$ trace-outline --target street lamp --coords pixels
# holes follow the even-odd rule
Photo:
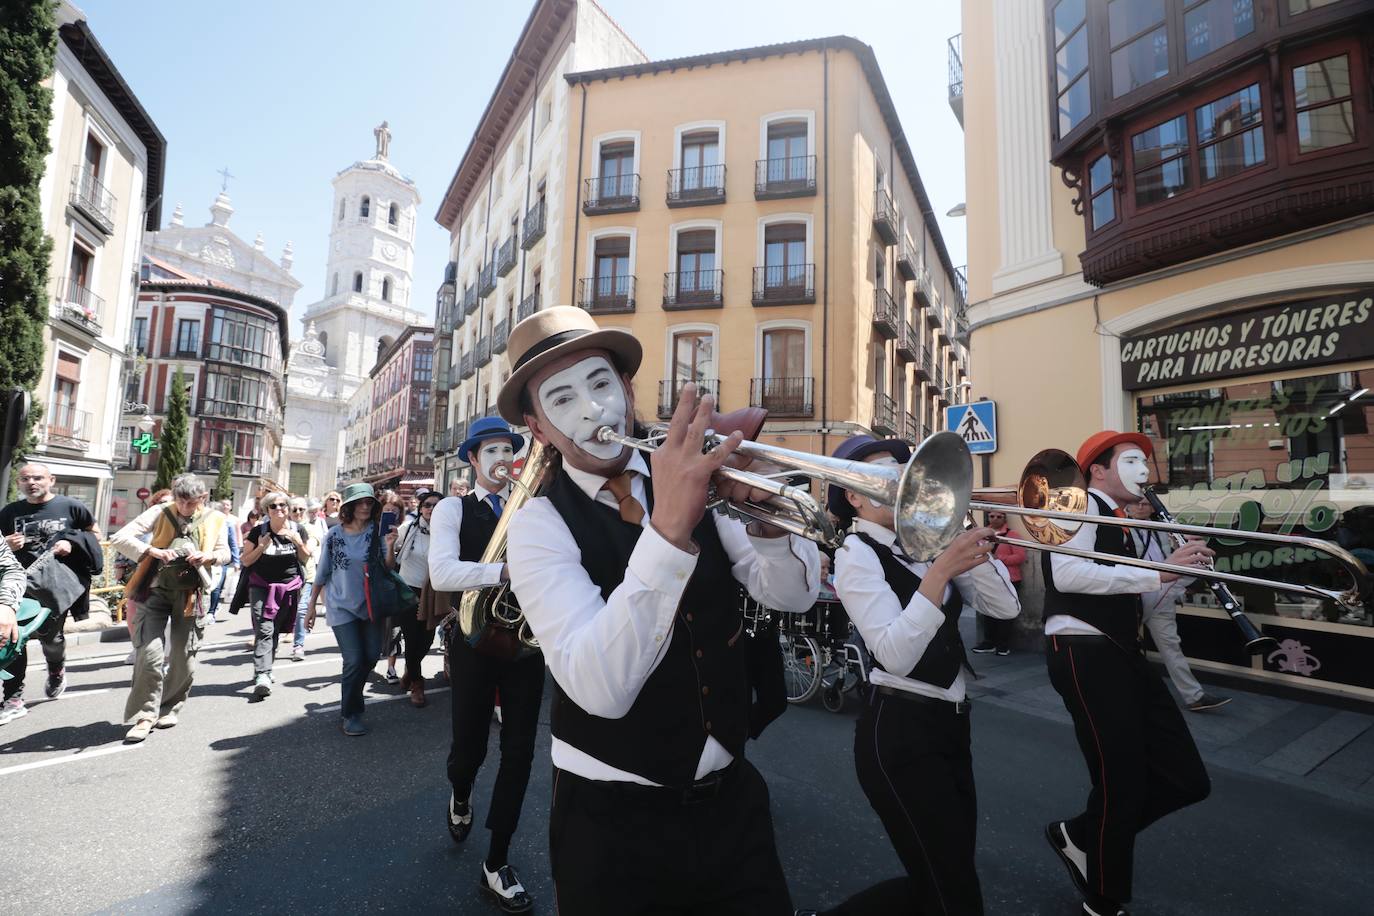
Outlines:
[[[947,217],[954,218],[962,217],[966,216],[966,202],[960,202],[947,211]]]
[[[150,433],[156,424],[153,418],[150,415],[146,414],[136,423],[137,427],[141,432]]]
[[[941,393],[950,393],[965,389],[971,389],[972,385],[971,381],[966,380],[958,382],[954,385],[945,387],[941,389]],[[955,403],[963,403],[965,402],[959,401]]]

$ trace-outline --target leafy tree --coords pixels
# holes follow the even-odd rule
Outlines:
[[[233,441],[230,439],[226,441],[221,459],[217,480],[211,492],[212,500],[233,499],[234,493],[232,477],[235,455]]]
[[[166,417],[163,422],[160,435],[157,474],[152,488],[154,492],[171,486],[172,481],[186,470],[189,401],[187,381],[179,366],[173,376]]]
[[[48,131],[52,110],[52,91],[42,83],[53,73],[57,36],[51,0],[8,0],[0,6],[0,133],[5,151],[0,157],[0,388],[16,388],[33,392],[41,375],[44,357],[43,328],[46,316],[50,239],[45,235],[39,190],[49,148]],[[17,464],[34,446],[32,430],[42,406],[35,403],[30,411],[28,431],[13,455]]]

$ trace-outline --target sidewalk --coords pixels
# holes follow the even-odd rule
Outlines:
[[[1270,696],[1228,686],[1216,691],[1233,699],[1231,703],[1217,710],[1183,714],[1206,763],[1308,789],[1335,799],[1374,809],[1374,715],[1338,709],[1312,702]],[[971,656],[980,678],[968,684],[970,698],[1069,725],[1070,717],[1049,681],[1043,652],[1020,650],[1005,658],[994,655]],[[965,645],[974,645],[974,620],[968,612],[960,622]],[[1206,672],[1198,672],[1200,680],[1207,681]]]

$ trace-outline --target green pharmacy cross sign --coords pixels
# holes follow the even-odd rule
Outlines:
[[[149,433],[145,432],[140,436],[132,441],[132,446],[138,450],[143,456],[149,454],[152,449],[158,447],[157,441],[151,437]]]

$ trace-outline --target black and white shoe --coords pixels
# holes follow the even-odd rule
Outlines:
[[[522,913],[530,910],[533,905],[532,899],[522,886],[512,866],[503,864],[493,872],[487,870],[485,862],[483,862],[481,884],[484,891],[492,895],[503,911],[509,913]]]
[[[1102,898],[1093,897],[1083,903],[1082,912],[1083,916],[1130,916],[1129,912],[1120,905]]]
[[[1089,893],[1086,873],[1087,869],[1086,852],[1075,845],[1067,833],[1067,821],[1055,821],[1045,827],[1045,836],[1055,853],[1065,865],[1076,888],[1084,897],[1088,897]]]
[[[972,647],[970,651],[976,654],[990,654],[996,651],[996,647],[991,643],[987,642],[983,642]]]
[[[470,832],[473,822],[473,813],[469,802],[458,803],[452,791],[447,813],[447,823],[450,834],[454,841],[460,843],[466,839]]]

